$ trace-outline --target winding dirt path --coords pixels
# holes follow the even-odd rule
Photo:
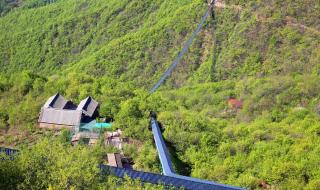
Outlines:
[[[304,30],[311,32],[315,34],[320,34],[320,31],[318,29],[304,25],[304,24],[298,22],[295,18],[286,16],[285,20],[288,26],[290,26]],[[222,0],[216,0],[215,3],[215,7],[220,8],[232,8],[237,10],[240,11],[242,10],[242,7],[239,5],[228,5]],[[266,22],[267,21],[257,14],[255,14],[256,17],[258,21],[262,22]]]
[[[231,8],[239,10],[243,9],[242,8],[242,7],[238,5],[229,5],[225,4],[225,2],[221,0],[216,0],[215,3],[215,7],[220,8]]]
[[[286,19],[287,25],[290,26],[299,28],[305,30],[318,34],[320,34],[320,31],[315,28],[306,26],[307,25],[302,24],[298,22],[297,21],[295,18],[291,17],[288,17],[287,15]]]

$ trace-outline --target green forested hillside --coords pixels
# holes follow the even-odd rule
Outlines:
[[[47,98],[58,91],[77,103],[86,96],[91,95],[101,103],[101,114],[115,117],[115,126],[125,130],[126,135],[137,141],[140,147],[126,146],[126,153],[134,159],[136,169],[157,172],[161,172],[151,134],[148,130],[148,117],[151,110],[156,111],[165,129],[164,136],[175,154],[175,167],[179,172],[193,176],[254,189],[262,188],[260,184],[268,184],[275,189],[320,189],[319,157],[320,149],[320,88],[318,84],[320,77],[320,4],[318,0],[251,1],[227,0],[222,2],[223,6],[215,7],[215,17],[207,20],[203,29],[182,61],[155,95],[149,96],[148,91],[170,65],[208,7],[203,0],[164,0],[160,1],[142,0],[70,0],[58,1],[25,0],[21,1],[1,1],[0,12],[0,112],[1,144],[8,146],[19,146],[40,137],[36,124],[40,108]],[[226,102],[231,96],[243,102],[243,109],[233,109]]]

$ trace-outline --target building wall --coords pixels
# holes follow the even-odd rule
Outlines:
[[[43,123],[39,123],[39,128],[54,129],[56,130],[67,129],[71,131],[75,126],[60,125],[56,124]]]
[[[121,168],[123,167],[121,159],[121,155],[116,153],[110,153],[112,154],[107,154],[108,161],[108,165],[115,167],[119,167]]]

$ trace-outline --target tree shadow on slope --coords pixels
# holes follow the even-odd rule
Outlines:
[[[166,141],[166,143],[168,150],[170,154],[171,159],[176,173],[182,175],[186,176],[190,176],[191,172],[191,166],[187,163],[181,160],[178,155],[177,152],[176,148],[174,147],[172,143]]]
[[[164,139],[166,146],[169,152],[172,163],[175,170],[175,173],[186,176],[190,176],[192,167],[187,163],[183,161],[180,159],[179,158],[178,153],[177,155],[177,150],[172,143],[167,141]],[[164,132],[164,127],[159,121],[159,126],[162,133]]]

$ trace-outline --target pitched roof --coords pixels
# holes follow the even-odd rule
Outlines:
[[[118,167],[122,168],[121,156],[120,154],[112,153],[111,154],[107,154],[108,160],[109,165],[111,166]]]
[[[38,122],[43,123],[55,124],[59,125],[76,126],[80,125],[81,118],[82,112],[77,110],[62,110],[51,108],[42,108],[40,114],[40,116]]]
[[[228,104],[233,107],[236,108],[242,108],[243,104],[243,102],[238,100],[234,98],[229,98],[228,100]]]
[[[63,96],[58,93],[48,99],[44,105],[44,108],[50,108],[63,109],[67,103],[68,102]]]
[[[98,102],[93,99],[93,98],[89,96],[85,99],[81,101],[77,108],[77,110],[82,111],[83,111],[84,114],[88,116],[92,117],[94,113],[98,107],[99,106]]]

